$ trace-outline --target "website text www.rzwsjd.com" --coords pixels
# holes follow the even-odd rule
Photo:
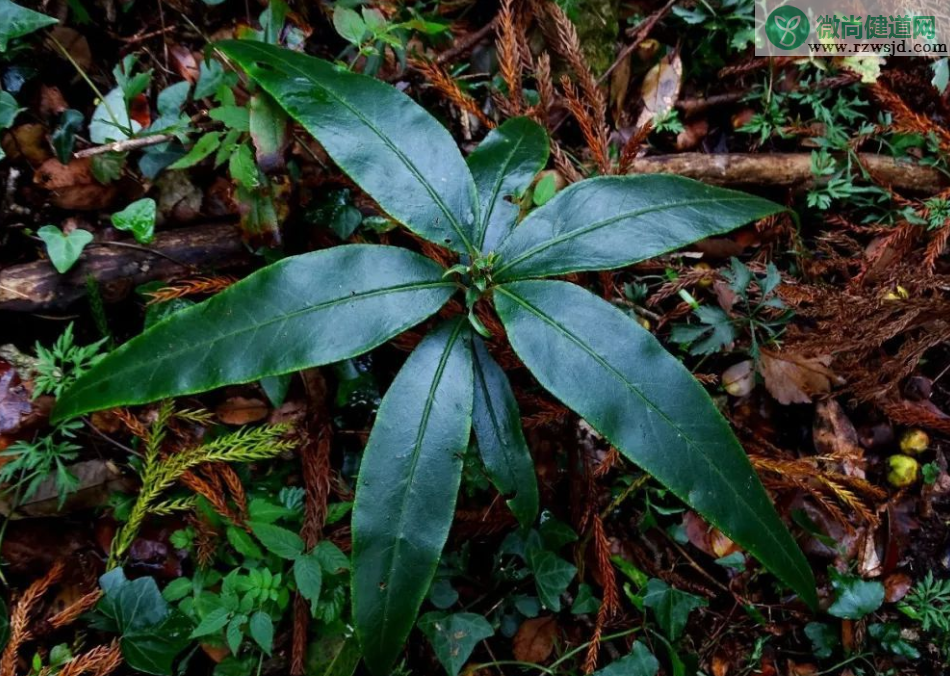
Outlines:
[[[948,54],[948,45],[944,43],[919,43],[908,45],[903,42],[890,42],[866,43],[807,43],[811,53],[854,54],[865,53],[874,54],[894,54],[915,53]]]

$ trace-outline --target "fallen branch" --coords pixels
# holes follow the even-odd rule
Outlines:
[[[174,134],[165,133],[122,140],[88,148],[74,153],[74,158],[79,159],[113,152],[118,153],[136,150],[170,141],[176,138]]]
[[[74,268],[65,275],[58,274],[47,260],[12,266],[0,271],[0,311],[38,311],[65,307],[86,293],[86,277],[91,276],[101,284],[120,282],[136,285],[158,279],[168,279],[179,275],[201,273],[247,265],[253,258],[243,243],[239,230],[232,224],[211,224],[159,233],[150,247],[120,247],[105,245],[91,245]]]
[[[806,153],[732,154],[683,153],[635,159],[630,165],[629,174],[646,174],[663,173],[680,175],[713,184],[736,186],[801,186],[814,185],[815,179],[811,171],[811,155]],[[950,178],[935,169],[907,161],[902,161],[874,154],[859,154],[860,162],[877,180],[898,190],[924,194],[935,194],[950,186]]]

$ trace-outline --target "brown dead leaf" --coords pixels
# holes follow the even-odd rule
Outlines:
[[[643,108],[635,126],[639,128],[658,117],[663,117],[671,112],[679,96],[682,78],[682,62],[677,54],[665,56],[645,75],[641,89]]]
[[[513,654],[516,659],[523,662],[542,663],[551,655],[554,647],[554,641],[557,631],[557,622],[553,616],[527,619],[522,623],[513,639]]]
[[[689,511],[684,515],[683,524],[687,537],[692,544],[705,553],[715,558],[721,558],[741,550],[732,540],[727,537],[718,529],[711,526],[694,512]]]
[[[711,660],[711,669],[713,676],[728,676],[731,665],[731,661],[728,656],[721,653],[716,653]]]
[[[270,412],[268,406],[260,399],[237,396],[228,399],[216,408],[216,417],[223,423],[231,425],[242,425],[260,421],[266,418]]]
[[[0,434],[13,434],[19,430],[24,420],[32,410],[29,394],[21,383],[16,371],[10,363],[0,359]]]
[[[51,29],[50,36],[60,43],[84,72],[92,69],[93,63],[90,46],[86,37],[74,29],[66,26],[58,25]],[[59,47],[50,41],[52,51],[66,61]]]
[[[52,201],[56,206],[64,209],[91,210],[104,209],[113,202],[117,194],[117,188],[114,183],[106,186],[95,180],[92,171],[90,158],[74,159],[64,166],[54,157],[43,163],[34,173],[34,184],[52,192]]]
[[[705,139],[709,132],[709,123],[704,117],[686,122],[684,130],[677,135],[676,142],[676,149],[681,152],[691,150],[695,148]]]
[[[903,599],[910,589],[913,583],[912,579],[907,575],[903,573],[895,573],[886,577],[884,581],[885,593],[885,601],[889,603],[895,603]]]
[[[181,77],[191,83],[195,83],[199,77],[200,71],[200,67],[191,50],[181,45],[176,44],[169,47],[169,55],[172,66]]]
[[[842,463],[842,471],[849,476],[866,477],[863,467],[864,455],[856,429],[838,402],[833,399],[828,399],[817,404],[813,426],[813,440],[815,448],[819,455],[830,457]]]
[[[799,354],[783,352],[779,353],[763,349],[759,362],[759,371],[763,377],[765,386],[771,395],[780,403],[786,405],[794,403],[810,403],[815,396],[830,393],[832,386],[844,382],[829,367],[832,360],[830,354],[817,357],[805,357]]]
[[[54,86],[41,85],[40,90],[40,94],[39,111],[41,116],[48,119],[57,116],[69,107],[64,97],[58,87]]]
[[[613,109],[613,120],[619,120],[622,118],[624,111],[624,104],[627,97],[631,76],[631,58],[628,56],[621,60],[612,72],[610,78],[610,103]]]
[[[3,136],[2,147],[8,158],[12,160],[25,159],[31,166],[36,167],[40,165],[52,156],[47,141],[46,129],[39,123],[28,123],[17,126]]]

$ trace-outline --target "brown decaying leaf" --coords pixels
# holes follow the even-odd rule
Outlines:
[[[552,615],[524,620],[513,639],[513,655],[518,661],[533,663],[543,663],[553,652],[555,639],[557,631],[557,621]]]
[[[22,384],[16,371],[10,363],[0,359],[0,434],[14,434],[19,430],[24,420],[32,411],[32,406],[28,392]]]
[[[865,478],[864,465],[864,452],[860,445],[857,431],[839,403],[834,398],[817,403],[813,428],[813,443],[818,454],[841,463],[843,474]]]
[[[74,159],[64,166],[55,157],[44,162],[34,173],[34,184],[52,192],[52,203],[61,208],[87,211],[104,209],[112,203],[118,193],[115,184],[103,185],[94,178],[92,171],[92,162],[91,158]]]
[[[266,403],[259,399],[236,396],[228,399],[216,408],[216,417],[223,423],[231,425],[243,425],[263,420],[269,415],[269,408]]]
[[[770,394],[781,404],[810,403],[815,396],[829,393],[833,385],[844,383],[829,367],[832,360],[831,356],[807,357],[800,354],[786,352],[778,353],[763,349],[759,362],[759,371],[763,377],[765,385]]]

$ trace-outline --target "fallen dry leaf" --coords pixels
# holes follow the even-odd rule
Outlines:
[[[21,382],[16,371],[10,363],[0,359],[0,434],[12,434],[18,432],[24,420],[32,410],[32,406],[29,395]]]
[[[832,358],[829,354],[818,357],[806,357],[793,353],[779,353],[762,349],[759,364],[759,371],[763,377],[765,385],[770,394],[780,403],[786,405],[794,403],[810,403],[815,396],[830,393],[832,386],[844,382],[829,368]]]
[[[705,139],[709,132],[709,122],[704,118],[700,118],[686,123],[684,130],[677,135],[676,142],[676,149],[681,152],[691,150],[695,148]]]
[[[894,603],[900,601],[908,592],[913,584],[913,580],[907,575],[903,573],[895,573],[886,577],[883,582],[885,589],[885,601],[889,603]]]
[[[554,641],[557,631],[557,623],[555,618],[550,616],[527,619],[522,623],[513,639],[513,654],[516,659],[523,662],[542,663],[551,655],[554,647]]]
[[[718,529],[711,526],[695,512],[689,511],[684,516],[683,522],[686,535],[690,542],[700,550],[714,558],[721,558],[741,550],[732,540],[727,537]]]
[[[817,403],[813,428],[813,440],[815,448],[819,455],[830,457],[841,463],[843,474],[865,478],[863,449],[860,445],[857,430],[838,402],[832,399]]]
[[[260,421],[266,418],[269,413],[269,407],[260,399],[237,396],[228,399],[216,408],[216,417],[223,423],[231,425],[242,425]]]
[[[34,184],[52,192],[52,200],[55,205],[63,209],[92,210],[105,209],[113,202],[117,194],[116,184],[102,185],[93,177],[90,158],[74,159],[64,166],[55,157],[43,162],[34,175]]]

